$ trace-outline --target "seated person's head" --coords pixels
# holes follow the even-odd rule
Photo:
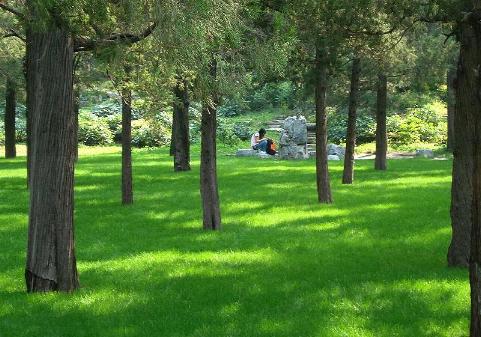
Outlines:
[[[259,138],[262,139],[263,139],[266,134],[266,130],[263,128],[262,127],[259,131]]]

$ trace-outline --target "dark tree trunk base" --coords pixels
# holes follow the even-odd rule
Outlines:
[[[327,74],[327,58],[326,51],[318,48],[316,51],[316,64],[317,80],[315,92],[316,104],[316,163],[317,185],[318,199],[319,203],[330,204],[333,202],[331,191],[328,164],[327,137],[327,117],[326,108]]]
[[[354,179],[354,155],[356,144],[356,132],[357,110],[360,82],[361,64],[359,58],[355,58],[353,61],[351,80],[351,87],[349,105],[349,109],[348,124],[346,142],[346,151],[344,163],[344,167],[342,183],[345,184],[352,184]]]
[[[190,106],[188,91],[188,82],[179,80],[179,82],[174,90],[174,93],[176,97],[173,108],[174,108],[174,123],[173,127],[174,147],[174,172],[191,171],[190,160],[190,146],[189,123],[189,104]]]
[[[387,123],[386,119],[387,115],[387,78],[385,74],[380,74],[378,80],[377,103],[376,118],[377,116],[376,143],[376,150],[375,169],[385,171],[383,170],[387,170]]]

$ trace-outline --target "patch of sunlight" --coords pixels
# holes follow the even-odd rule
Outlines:
[[[240,311],[241,307],[239,302],[236,302],[223,306],[220,311],[220,315],[226,318],[234,316],[234,318],[239,311]]]
[[[105,146],[99,147],[101,146],[92,147],[80,146],[79,149],[79,156],[88,156],[106,154],[116,154],[121,152],[121,147],[119,146]]]
[[[22,144],[16,144],[16,151],[17,157],[21,157],[25,156],[26,158],[27,153],[27,149],[26,145]],[[5,152],[5,148],[2,144],[2,146],[0,146],[0,153],[4,154]]]
[[[82,272],[86,271],[105,272],[120,272],[137,273],[152,272],[152,268],[157,267],[167,273],[169,277],[183,277],[187,275],[193,275],[200,274],[212,276],[230,274],[240,272],[239,268],[247,265],[266,264],[272,264],[279,259],[278,254],[270,248],[245,251],[218,251],[220,252],[207,251],[195,253],[190,253],[172,250],[157,252],[143,253],[133,256],[123,258],[79,263],[79,270]]]
[[[263,333],[266,333],[272,335],[284,335],[286,331],[290,331],[292,327],[292,322],[290,321],[281,321],[277,319],[273,319],[263,318],[258,325],[258,330]]]

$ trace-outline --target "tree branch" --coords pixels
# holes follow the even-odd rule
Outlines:
[[[4,0],[0,0],[0,8],[3,9],[3,10],[15,15],[16,16],[21,19],[24,19],[25,17],[25,15],[18,10],[16,10],[16,9],[6,5],[3,1]]]
[[[4,35],[3,38],[15,37],[19,39],[23,42],[26,43],[26,38],[19,34],[19,33],[12,29],[8,29],[9,32]]]
[[[99,39],[89,39],[81,37],[75,39],[74,46],[75,52],[79,52],[90,51],[100,46],[116,45],[123,44],[128,44],[126,45],[134,44],[146,38],[151,35],[157,26],[157,22],[154,22],[143,32],[141,34],[137,35],[129,33],[124,33],[114,34],[108,37]]]

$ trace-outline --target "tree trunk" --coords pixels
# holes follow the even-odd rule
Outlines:
[[[78,161],[79,143],[78,139],[79,125],[79,121],[80,99],[80,90],[78,82],[78,80],[76,80],[74,84],[74,100],[73,104],[74,110],[74,130],[73,134],[74,142],[74,155],[75,161]]]
[[[42,31],[33,31],[28,29],[27,67],[28,85],[28,109],[31,120],[31,158],[30,203],[27,260],[25,275],[27,291],[31,292],[46,291],[73,291],[79,286],[75,254],[74,231],[74,189],[74,179],[73,130],[73,83],[72,79],[73,51],[73,42],[69,33],[61,29],[49,27]]]
[[[176,131],[176,126],[178,123],[178,121],[177,120],[179,111],[174,107],[173,111],[172,124],[171,139],[170,143],[169,154],[170,156],[174,156],[175,155],[175,151]]]
[[[481,19],[481,1],[473,1],[474,9],[472,13],[466,14],[463,20],[459,25],[460,53],[457,76],[455,133],[455,148],[456,160],[460,156],[473,156],[472,163],[467,162],[466,166],[458,168],[466,171],[466,175],[472,174],[471,187],[472,195],[471,206],[471,232],[469,265],[471,293],[471,316],[470,337],[481,337],[481,93],[481,76],[479,72],[481,65],[481,27],[479,23]],[[460,148],[460,143],[467,141],[468,139],[471,145],[468,152],[456,153]],[[457,178],[453,176],[453,180]]]
[[[217,94],[213,93],[210,102],[204,102],[203,105],[201,121],[201,161],[200,172],[201,194],[203,210],[203,228],[207,230],[221,230],[221,219],[217,177],[216,152],[216,141],[217,107]],[[216,82],[217,64],[214,59],[210,66],[210,76],[212,82]]]
[[[132,165],[131,142],[131,125],[132,111],[131,104],[132,100],[131,89],[125,86],[122,89],[122,205],[133,204],[133,188]],[[128,76],[128,71],[126,71],[126,72]]]
[[[173,132],[175,153],[174,154],[174,171],[188,171],[191,169],[190,164],[190,150],[189,127],[189,98],[187,84],[186,80],[178,83],[174,90],[175,95],[174,110],[174,119],[175,123],[173,126],[173,130],[175,127],[175,132]]]
[[[456,88],[456,73],[454,69],[448,71],[447,81],[448,89],[448,95],[447,99],[448,107],[447,112],[448,132],[447,147],[449,151],[454,151],[455,145],[455,128],[456,96],[455,92]]]
[[[352,184],[354,177],[354,155],[356,143],[356,133],[357,111],[360,83],[361,64],[360,59],[356,57],[353,61],[351,81],[351,87],[349,103],[349,110],[347,131],[346,144],[346,151],[344,163],[343,184]]]
[[[470,103],[467,102],[466,97],[460,97],[452,111],[456,111],[452,125],[454,132],[452,139],[457,138],[453,145],[453,174],[451,196],[451,217],[452,235],[447,257],[449,267],[468,267],[471,247],[471,239],[472,221],[471,217],[472,201],[472,174],[474,166],[473,157],[474,129],[469,116]],[[457,94],[464,95],[470,90],[466,77],[460,77],[459,85],[456,86]],[[467,56],[463,52],[463,60],[460,59],[460,76],[464,75],[466,59]]]
[[[7,78],[6,85],[6,100],[4,121],[5,135],[5,158],[16,158],[16,127],[15,123],[16,111],[16,92],[15,83],[9,78]]]
[[[327,82],[328,78],[327,73],[327,55],[325,50],[317,48],[316,53],[316,86],[315,90],[316,110],[316,168],[317,180],[318,202],[328,204],[333,203],[331,191],[328,164],[327,137],[327,124],[326,101]]]
[[[376,116],[377,120],[376,139],[376,149],[375,170],[386,170],[387,168],[387,110],[387,77],[383,74],[379,74],[378,79],[377,102]]]

